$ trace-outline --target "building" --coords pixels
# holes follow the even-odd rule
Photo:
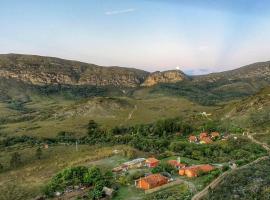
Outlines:
[[[203,137],[200,141],[201,144],[211,144],[213,142],[210,137]]]
[[[194,143],[198,141],[197,137],[193,135],[190,135],[189,138],[189,142],[192,143],[193,142]]]
[[[201,132],[199,136],[200,140],[201,140],[206,137],[208,137],[208,134],[206,132],[202,132],[202,134]]]
[[[159,160],[156,160],[158,159],[151,157],[153,158],[149,158],[145,160],[147,161],[145,163],[147,167],[152,168],[157,167],[159,164]]]
[[[146,159],[144,158],[138,158],[133,160],[132,160],[124,163],[117,167],[113,168],[112,172],[113,171],[114,172],[119,172],[126,171],[130,169],[136,168],[140,168],[144,166],[145,166]]]
[[[135,186],[138,188],[146,190],[161,186],[167,184],[169,182],[168,178],[160,174],[154,174],[141,178],[135,181]]]
[[[211,138],[214,139],[221,137],[220,136],[219,132],[212,132],[211,134]]]
[[[178,169],[186,167],[186,164],[180,163],[179,161],[175,160],[169,160],[167,163],[174,167]]]
[[[216,168],[211,165],[208,164],[204,165],[196,165],[180,169],[179,171],[179,175],[182,176],[193,177],[197,177],[200,173],[204,172],[205,173],[209,172],[215,169]]]

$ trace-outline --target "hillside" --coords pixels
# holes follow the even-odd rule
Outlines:
[[[141,86],[145,86],[150,87],[157,84],[162,83],[175,83],[180,82],[184,80],[188,80],[190,78],[181,71],[179,70],[171,70],[169,71],[159,72],[155,72],[148,75],[148,76]]]
[[[58,58],[29,55],[8,54],[6,55],[0,55],[0,77],[19,80],[29,84],[38,85],[60,84],[65,85],[81,85],[104,86],[113,85],[111,86],[133,87],[138,86],[145,78],[149,73],[141,70],[118,67],[103,67],[92,64],[90,64],[74,61],[60,59]]]
[[[260,130],[258,131],[265,130],[269,128],[270,128],[270,114],[269,116],[270,110],[270,88],[269,86],[252,96],[231,104],[229,104],[225,107],[224,112],[225,114],[223,119],[228,119],[232,120],[240,125],[244,128],[248,128],[254,130]]]

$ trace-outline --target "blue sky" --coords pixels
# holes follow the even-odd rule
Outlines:
[[[128,67],[134,67],[150,71],[173,69],[177,67],[188,73],[198,74],[231,69],[254,62],[270,60],[270,1],[266,0],[41,0],[0,0],[0,53],[16,53],[35,54],[72,59],[108,66],[114,65]]]

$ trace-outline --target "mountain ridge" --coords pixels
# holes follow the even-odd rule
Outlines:
[[[264,62],[259,62],[241,67],[233,70],[203,75],[190,76],[179,70],[170,70],[161,72],[157,71],[152,73],[134,68],[128,68],[115,66],[105,67],[73,60],[69,60],[53,57],[49,57],[34,55],[12,54],[0,54],[0,78],[15,79],[33,85],[58,85],[99,86],[128,87],[132,88],[148,86],[149,87],[164,83],[175,84],[181,82],[189,82],[193,84],[202,84],[217,83],[223,87],[238,87],[239,83],[243,87],[242,81],[247,82],[244,87],[250,87],[246,84],[259,81],[264,86],[270,83],[270,61]],[[254,88],[258,87],[256,83]]]

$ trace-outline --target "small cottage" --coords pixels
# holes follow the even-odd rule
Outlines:
[[[219,132],[212,132],[211,134],[211,138],[214,139],[221,137],[220,136]]]
[[[199,136],[200,140],[201,140],[206,137],[208,137],[208,133],[204,132],[202,132],[202,134],[201,132]]]
[[[193,135],[190,135],[189,138],[189,142],[192,143],[193,142],[194,143],[198,141],[197,137]]]
[[[147,167],[152,168],[157,167],[159,164],[159,160],[158,160],[155,158],[152,157],[145,160],[147,161],[145,162]]]
[[[202,144],[211,144],[213,142],[210,137],[203,137],[200,142]]]
[[[160,174],[154,174],[141,178],[135,181],[135,185],[136,187],[141,189],[146,190],[161,186],[167,184],[169,180],[168,179],[168,178]]]
[[[192,177],[196,177],[200,174],[199,173],[204,172],[206,172],[204,173],[209,172],[215,169],[216,168],[211,165],[208,164],[204,165],[196,165],[180,169],[179,171],[179,175],[182,176]]]
[[[185,167],[186,167],[186,164],[180,163],[179,161],[175,160],[169,160],[168,163],[169,164],[174,167],[178,169]]]

